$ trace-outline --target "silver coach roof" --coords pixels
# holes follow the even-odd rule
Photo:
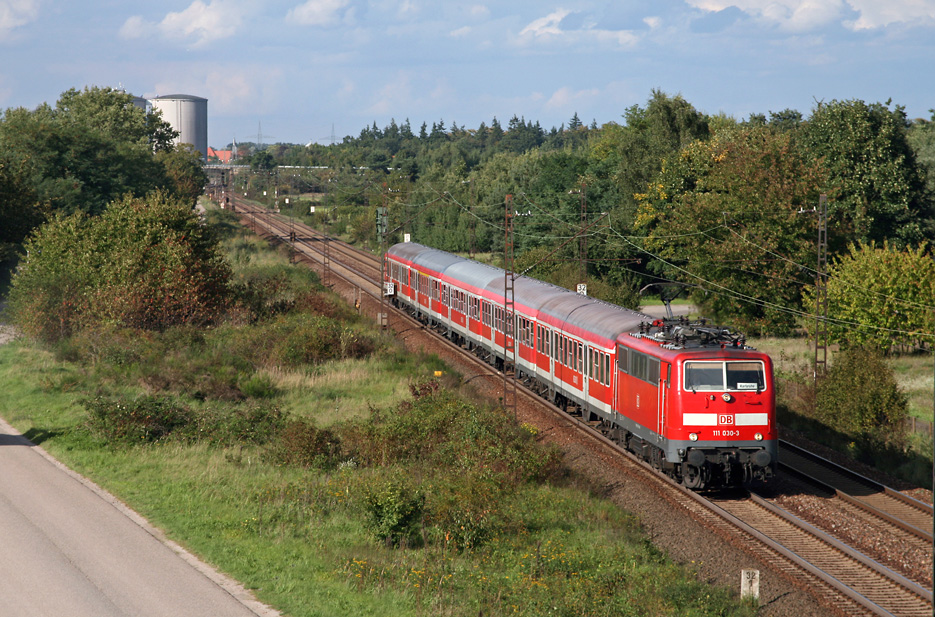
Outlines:
[[[535,311],[537,319],[545,316],[595,334],[614,342],[620,334],[636,331],[642,322],[652,322],[654,318],[645,314],[585,296],[551,284],[527,277],[518,277],[514,283],[514,302]],[[483,289],[502,295],[504,291],[504,270],[415,243],[400,243],[389,248],[387,252],[478,288]]]

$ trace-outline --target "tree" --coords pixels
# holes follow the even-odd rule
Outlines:
[[[708,120],[680,96],[671,97],[660,91],[654,89],[645,109],[633,105],[625,112],[626,126],[603,130],[598,142],[593,148],[606,161],[613,160],[614,168],[607,170],[616,185],[620,203],[621,218],[625,226],[630,226],[636,207],[635,195],[645,192],[648,184],[659,171],[664,160],[694,141],[707,139],[709,135]],[[608,163],[602,162],[601,167],[608,168]]]
[[[834,245],[831,250],[840,251],[850,242],[881,242],[888,239],[901,247],[916,245],[924,239],[924,230],[935,216],[931,202],[925,199],[923,175],[907,136],[908,123],[902,107],[889,108],[889,102],[869,104],[859,100],[820,103],[799,133],[804,154],[813,161],[820,162],[828,171],[827,184],[822,188],[829,196],[829,216],[841,223],[844,233],[828,238]]]
[[[156,159],[162,166],[165,171],[166,181],[166,189],[180,201],[194,207],[199,196],[203,193],[207,178],[201,158],[201,154],[188,144],[181,146],[169,151],[161,151],[156,153]]]
[[[44,214],[38,204],[38,199],[34,189],[29,183],[24,161],[7,161],[0,157],[0,229],[0,264],[14,261],[20,250],[22,243],[30,232],[43,221]]]
[[[814,221],[797,212],[818,202],[817,188],[824,180],[819,164],[808,162],[798,155],[791,135],[762,126],[745,126],[722,131],[709,141],[695,141],[667,160],[646,193],[639,195],[638,230],[646,234],[643,247],[656,258],[651,268],[664,278],[694,285],[693,300],[717,317],[743,327],[750,333],[784,333],[794,326],[796,313],[802,309],[801,292],[810,279],[801,273],[802,264],[810,263],[814,254]]]
[[[929,110],[932,114],[930,120],[920,119],[915,120],[909,129],[907,138],[915,154],[916,160],[922,169],[926,179],[926,191],[925,198],[928,204],[927,209],[931,211],[935,210],[935,109]],[[925,237],[930,241],[935,241],[935,219],[931,219],[923,230]]]
[[[167,151],[175,134],[165,123],[134,105],[132,97],[119,91],[94,88],[79,92],[73,89],[63,93],[55,108],[44,104],[32,111],[20,108],[6,110],[0,120],[0,156],[8,161],[21,161],[26,183],[33,187],[37,200],[47,205],[50,210],[68,213],[79,211],[96,214],[102,211],[107,203],[125,194],[141,196],[166,184],[164,171],[154,158],[154,148]]]
[[[927,247],[899,250],[885,242],[881,245],[857,243],[850,246],[847,254],[836,259],[830,268],[827,288],[829,337],[843,347],[871,346],[886,354],[899,345],[912,347],[935,342],[935,318],[932,305],[935,298],[935,263]],[[811,287],[806,294],[807,306],[815,306],[815,291]]]
[[[174,139],[179,135],[161,116],[161,112],[157,110],[148,113],[142,108],[135,105],[133,96],[121,91],[110,88],[86,87],[81,92],[73,88],[63,92],[56,104],[56,112],[64,121],[77,124],[104,134],[117,142],[126,142],[146,145],[157,151],[172,150]]]
[[[270,152],[264,150],[253,154],[250,161],[251,170],[255,172],[268,172],[275,168],[277,164],[273,156]]]

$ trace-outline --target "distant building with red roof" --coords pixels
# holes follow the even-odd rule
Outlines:
[[[232,150],[215,150],[209,146],[207,149],[207,157],[210,163],[215,161],[222,164],[229,164],[232,159]]]

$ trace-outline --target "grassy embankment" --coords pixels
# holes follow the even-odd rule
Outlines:
[[[754,607],[734,601],[728,591],[701,584],[654,549],[633,517],[591,494],[588,483],[564,471],[555,452],[537,441],[534,428],[514,426],[495,410],[470,401],[426,378],[442,367],[437,359],[409,355],[376,333],[318,288],[313,276],[233,230],[228,220],[227,250],[242,282],[250,281],[247,303],[261,320],[237,319],[205,332],[182,328],[157,334],[110,330],[86,333],[47,350],[17,342],[0,347],[0,414],[62,461],[113,492],[179,542],[256,591],[258,597],[290,615],[664,615],[752,615]],[[455,376],[443,379],[456,388]]]

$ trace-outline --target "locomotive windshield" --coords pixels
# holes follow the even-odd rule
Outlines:
[[[759,361],[691,361],[684,364],[684,384],[686,390],[695,391],[760,391],[765,389],[765,369],[763,363]]]

